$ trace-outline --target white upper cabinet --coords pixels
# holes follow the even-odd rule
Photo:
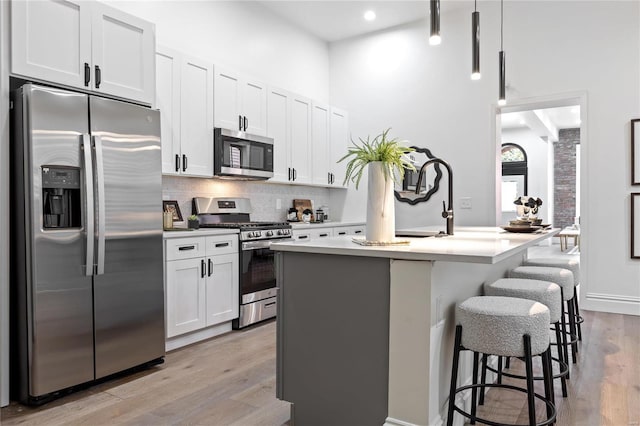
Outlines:
[[[156,58],[157,86],[155,107],[161,111],[162,174],[208,177],[213,177],[213,65],[205,61],[188,57],[168,48],[158,47]]]
[[[333,107],[331,108],[330,129],[331,136],[330,139],[330,154],[329,169],[331,176],[331,182],[332,186],[343,187],[343,184],[346,172],[346,167],[347,159],[339,163],[337,162],[347,154],[350,140],[348,115],[346,111]]]
[[[154,54],[155,40],[154,25],[150,23],[100,3],[74,0],[43,0],[39,1],[14,1],[11,5],[11,71],[14,75],[97,92],[149,104],[153,104],[155,87],[155,65]]]
[[[155,108],[160,110],[161,124],[162,168],[162,174],[179,174],[181,167],[180,121],[180,97],[181,91],[180,86],[181,80],[180,75],[182,58],[179,53],[167,48],[159,47],[156,53],[156,97]]]
[[[11,72],[16,75],[56,82],[65,85],[90,89],[91,63],[91,3],[83,1],[50,1],[13,1],[11,5]],[[85,67],[87,76],[85,81]]]
[[[267,88],[265,84],[225,68],[216,67],[214,92],[215,104],[215,127],[219,127],[234,130],[243,131],[253,134],[267,136]]]
[[[291,132],[290,147],[291,157],[290,166],[292,169],[292,181],[296,183],[311,183],[311,158],[310,154],[311,144],[311,140],[312,104],[310,99],[295,95],[291,98]]]
[[[312,155],[312,181],[314,184],[327,185],[331,184],[331,178],[329,160],[330,162],[330,107],[324,104],[314,102],[312,105],[312,145],[311,149]]]
[[[291,96],[287,91],[269,86],[267,100],[267,136],[274,138],[274,175],[270,180],[280,182],[287,182],[291,180],[290,156],[291,108]]]
[[[213,64],[193,58],[185,58],[182,63],[181,76],[180,116],[182,161],[181,170],[182,175],[209,177],[213,177]]]
[[[101,3],[91,3],[93,11],[92,30],[92,60],[94,71],[93,86],[95,90],[124,98],[137,100],[150,104],[154,102],[155,78],[155,33],[153,24],[125,13]]]

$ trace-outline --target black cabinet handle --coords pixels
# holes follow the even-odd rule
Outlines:
[[[211,259],[208,259],[208,276],[211,276],[213,271],[213,263]]]
[[[175,156],[175,171],[178,172],[179,172],[180,168],[180,157],[177,153]]]
[[[297,178],[297,172],[295,168],[293,168],[293,180],[294,182]]]
[[[289,166],[288,171],[288,180],[291,181],[292,179],[292,170]]]
[[[298,236],[298,239],[307,239],[308,237],[308,235],[302,235]]]
[[[346,235],[346,232],[344,231],[340,232],[338,232],[338,235]]]
[[[331,184],[335,183],[335,176],[332,172],[331,175]]]
[[[246,131],[248,127],[248,120],[246,116],[244,116],[244,131]]]
[[[90,80],[90,66],[89,64],[85,62],[84,67],[84,84],[87,88],[89,86]]]
[[[319,234],[320,237],[328,237],[328,234],[326,233],[322,233],[324,234]]]
[[[195,248],[195,246],[193,245],[189,246],[185,246],[181,247],[178,248],[179,251],[194,250]]]
[[[239,130],[242,131],[243,127],[243,118],[240,114],[238,117],[239,117]]]
[[[95,67],[95,73],[96,79],[95,86],[97,90],[100,86],[101,82],[101,71],[99,66],[97,64]]]
[[[229,243],[227,242],[225,243],[219,243],[215,244],[216,249],[217,248],[230,246],[229,245]]]
[[[331,173],[328,173],[328,184],[331,184]]]
[[[357,230],[353,233],[358,234],[362,233],[362,230]]]
[[[183,160],[183,171],[186,171],[187,167],[187,156],[183,154],[182,156]]]
[[[204,259],[201,259],[201,278],[204,278],[206,274],[206,265]]]

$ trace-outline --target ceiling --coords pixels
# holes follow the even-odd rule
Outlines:
[[[328,0],[321,1],[291,0],[287,1],[275,0],[258,1],[273,12],[301,28],[327,42],[332,42],[373,32],[429,17],[429,1],[425,0],[415,1],[397,0],[377,1],[360,0],[356,1]],[[441,14],[464,6],[465,2],[457,0],[441,0]],[[372,21],[366,21],[363,14],[369,10],[376,12],[376,19]]]
[[[501,114],[501,125],[502,129],[528,128],[535,132],[538,136],[547,136],[553,141],[557,141],[557,134],[559,129],[580,128],[580,108],[577,106],[564,107],[541,109],[526,111],[506,113]]]

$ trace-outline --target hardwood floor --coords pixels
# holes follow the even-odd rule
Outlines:
[[[235,332],[168,353],[165,364],[124,378],[119,378],[67,396],[41,407],[33,408],[13,403],[1,411],[2,425],[172,425],[176,424],[249,426],[254,425],[281,426],[289,421],[289,404],[275,399],[275,321],[240,332]],[[608,425],[613,426],[640,425],[640,317],[588,312],[584,311],[585,320],[578,364],[571,366],[571,379],[568,383],[569,397],[563,400],[557,383],[558,425]],[[527,415],[525,401],[520,393],[491,391],[479,413],[485,416],[488,409],[492,419],[526,424]],[[513,369],[519,369],[518,362],[514,362]]]

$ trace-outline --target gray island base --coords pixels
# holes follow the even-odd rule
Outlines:
[[[374,247],[357,245],[348,237],[274,244],[278,282],[277,369],[277,398],[292,403],[291,421],[297,426],[358,425],[438,425],[445,422],[455,322],[454,312],[456,303],[481,293],[483,283],[504,277],[509,269],[521,264],[526,255],[526,249],[556,234],[557,229],[535,234],[509,234],[498,228],[475,227],[458,229],[455,235],[442,238],[412,238],[409,246]],[[460,369],[461,381],[471,381],[471,361],[467,358]],[[460,416],[454,424],[464,424]]]

